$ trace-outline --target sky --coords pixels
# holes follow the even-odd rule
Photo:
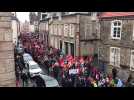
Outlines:
[[[29,21],[29,12],[16,12],[17,16],[17,18],[20,20],[18,21],[25,22],[25,20]]]

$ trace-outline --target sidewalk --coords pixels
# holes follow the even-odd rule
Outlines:
[[[23,86],[23,84],[22,80],[19,80],[19,86],[18,87],[36,87],[35,83],[33,82],[29,79],[28,81],[28,85],[25,84],[25,86]]]
[[[48,73],[45,65],[39,64],[41,69],[42,69],[44,73],[46,73],[47,76],[48,74]]]

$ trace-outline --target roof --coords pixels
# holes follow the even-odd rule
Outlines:
[[[31,65],[33,65],[38,64],[34,61],[29,61],[28,63]]]
[[[99,17],[100,18],[104,18],[117,17],[123,17],[130,16],[134,16],[134,12],[106,12],[102,13]]]
[[[63,15],[60,17],[68,17],[72,16],[70,17],[80,15],[86,16],[89,16],[88,12],[87,14],[85,13],[74,13],[72,14]],[[40,20],[40,22],[47,21],[51,19],[52,18],[48,18]],[[53,20],[54,19],[60,18],[57,16],[53,16]]]

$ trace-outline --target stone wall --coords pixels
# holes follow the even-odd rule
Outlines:
[[[91,16],[81,15],[80,16],[80,40],[88,40],[95,39],[99,39],[100,35],[99,34],[99,24],[97,18],[96,20],[92,20],[92,17]]]
[[[0,12],[0,35],[1,33],[0,38],[0,87],[15,87],[15,74],[14,59],[14,48],[12,43],[12,39],[11,24],[11,12]]]

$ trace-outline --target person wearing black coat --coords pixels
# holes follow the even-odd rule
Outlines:
[[[46,87],[45,81],[39,76],[35,76],[34,79],[34,80],[36,83],[37,87]]]
[[[115,79],[117,75],[117,69],[114,67],[112,70],[113,79]]]
[[[23,73],[21,76],[21,77],[23,84],[23,88],[25,86],[25,82],[27,85],[28,81],[27,83],[28,80],[26,79],[28,79],[26,75],[26,74]]]
[[[53,68],[54,72],[54,76],[57,80],[58,78],[59,70],[59,66],[56,66]]]
[[[19,79],[20,74],[19,73],[20,71],[18,66],[16,66],[15,69],[16,80],[20,80]]]
[[[24,84],[28,85],[28,75],[25,70],[27,69],[23,69],[21,76],[22,81],[23,83],[23,87],[26,85]]]
[[[132,75],[133,74],[130,74],[127,80],[126,85],[128,87],[132,86],[131,85],[131,82],[133,78]]]

